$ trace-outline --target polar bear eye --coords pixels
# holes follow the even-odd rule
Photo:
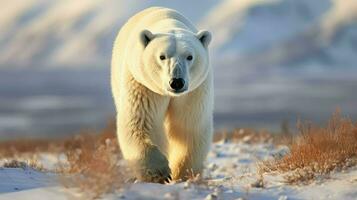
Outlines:
[[[194,56],[190,55],[189,56],[188,55],[186,59],[190,61],[194,58],[192,57]]]
[[[160,60],[165,60],[167,58],[163,55],[160,55],[159,59],[160,57]]]

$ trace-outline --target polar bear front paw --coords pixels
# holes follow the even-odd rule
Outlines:
[[[171,181],[172,180],[171,175],[171,171],[169,167],[167,158],[160,151],[157,147],[158,146],[151,146],[149,149],[148,148],[144,157],[139,163],[139,169],[137,174],[137,178],[142,181],[148,182],[161,183],[167,183]]]

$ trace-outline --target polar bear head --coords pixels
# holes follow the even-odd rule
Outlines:
[[[209,70],[208,46],[211,40],[211,34],[207,31],[199,31],[198,33],[194,33],[184,30],[176,31],[172,31],[168,33],[153,33],[148,30],[143,30],[140,34],[140,42],[143,49],[141,59],[142,69],[136,75],[142,84],[151,90],[162,95],[177,96],[184,94],[193,90],[199,86],[207,77]]]

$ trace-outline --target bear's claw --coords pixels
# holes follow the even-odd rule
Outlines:
[[[168,169],[164,169],[162,170],[155,170],[157,171],[148,170],[145,176],[146,177],[141,177],[142,180],[145,181],[157,183],[162,183],[162,184],[167,182],[168,184],[170,181],[171,176],[170,174],[170,170]]]
[[[171,171],[168,164],[168,160],[166,158],[159,150],[156,146],[151,146],[146,153],[144,158],[138,163],[139,165],[139,169],[137,173],[137,178],[142,181],[158,183],[163,183],[168,182],[172,180],[171,175]]]
[[[172,178],[170,174],[165,180],[165,183],[170,183],[172,180]]]

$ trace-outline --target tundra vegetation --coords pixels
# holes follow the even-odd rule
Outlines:
[[[75,187],[84,192],[91,191],[91,197],[95,198],[124,187],[131,183],[129,171],[123,163],[115,132],[115,124],[112,119],[104,130],[99,132],[91,131],[84,131],[68,138],[56,139],[23,139],[0,142],[0,155],[2,159],[0,163],[3,168],[24,168],[29,167],[39,171],[48,171],[59,174],[59,180],[64,186],[70,188]],[[257,162],[257,174],[259,186],[264,187],[264,175],[277,173],[283,176],[287,184],[308,184],[317,179],[325,178],[335,171],[342,171],[357,164],[357,124],[348,118],[344,117],[337,110],[326,125],[321,126],[308,122],[298,122],[296,131],[289,131],[285,127],[281,133],[272,133],[264,130],[258,131],[251,129],[236,129],[232,131],[220,131],[215,134],[214,142],[232,143],[241,142],[248,144],[263,143],[270,143],[274,145],[287,145],[288,151],[283,154],[277,154],[270,159]],[[65,157],[64,162],[61,158],[55,168],[51,170],[46,169],[37,161],[38,155],[44,153],[52,154]],[[208,178],[201,175],[192,174],[188,181],[192,184],[206,184]]]

